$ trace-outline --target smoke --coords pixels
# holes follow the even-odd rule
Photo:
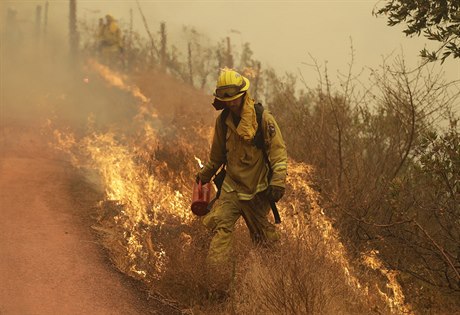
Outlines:
[[[86,124],[88,117],[94,116],[98,125],[120,125],[136,112],[136,102],[129,93],[115,89],[111,89],[100,77],[85,66],[87,57],[70,54],[68,35],[68,17],[56,13],[58,9],[63,11],[62,3],[53,3],[49,6],[48,19],[46,25],[44,20],[45,14],[42,6],[40,23],[35,23],[36,17],[36,12],[30,4],[18,3],[16,7],[2,5],[1,15],[8,17],[3,21],[1,33],[2,40],[1,76],[2,80],[1,91],[2,99],[1,106],[5,124],[11,126],[15,124],[20,124],[24,126],[41,126],[48,118],[56,119],[73,127],[80,128]]]
[[[200,158],[205,158],[204,152],[208,143],[205,137],[210,134],[211,122],[215,115],[210,106],[210,97],[185,85],[159,71],[146,71],[143,75],[127,78],[115,71],[92,61],[83,55],[77,56],[70,54],[66,32],[67,24],[63,21],[60,28],[49,28],[46,33],[34,31],[33,23],[21,24],[19,42],[15,42],[16,38],[11,36],[11,22],[5,30],[6,44],[2,51],[2,97],[2,104],[8,124],[36,126],[50,119],[63,129],[70,127],[75,130],[84,132],[89,122],[96,132],[92,132],[79,143],[76,150],[86,145],[83,156],[91,156],[95,167],[105,176],[108,200],[125,207],[120,213],[110,218],[113,229],[120,232],[117,237],[125,236],[127,230],[130,236],[124,245],[130,259],[127,264],[118,264],[119,269],[144,277],[152,267],[151,263],[155,256],[161,264],[165,254],[159,243],[152,244],[158,223],[169,212],[175,214],[174,218],[187,212],[185,183],[190,179],[193,168],[189,163],[195,163],[190,153],[194,153]],[[337,259],[348,270],[342,245],[338,243],[330,223],[320,225],[327,235],[334,235],[331,239],[338,250],[330,251],[339,255]],[[141,139],[135,138],[132,144],[122,141],[126,134],[138,130],[143,132]],[[151,141],[147,138],[149,122],[156,129]],[[113,238],[108,246],[119,246],[118,239]],[[163,148],[153,147],[156,136]],[[138,91],[143,91],[150,98],[140,97]],[[118,133],[103,131],[121,129]],[[156,153],[153,163],[151,153]],[[152,266],[162,268],[160,264]]]

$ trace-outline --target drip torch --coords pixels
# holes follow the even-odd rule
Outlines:
[[[211,187],[210,183],[202,183],[200,179],[199,181],[194,181],[192,199],[191,209],[194,214],[198,216],[202,216],[206,215],[209,211],[208,207],[210,200],[211,191]],[[201,160],[195,157],[199,164],[200,168],[204,167],[202,166]]]

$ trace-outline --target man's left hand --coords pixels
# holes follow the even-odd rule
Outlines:
[[[273,202],[278,202],[283,196],[285,192],[285,188],[283,187],[273,185],[269,185],[267,192],[268,199]]]

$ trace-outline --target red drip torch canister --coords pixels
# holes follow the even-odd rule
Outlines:
[[[206,215],[209,211],[207,207],[210,201],[210,195],[211,191],[209,183],[203,184],[200,180],[197,184],[195,181],[193,188],[192,200],[191,209],[194,214],[198,216],[202,216]]]

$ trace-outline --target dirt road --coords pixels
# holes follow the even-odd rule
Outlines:
[[[87,189],[77,174],[65,160],[61,159],[47,147],[47,140],[35,129],[23,130],[2,126],[0,144],[0,315],[95,314],[164,314],[164,311],[155,311],[134,283],[112,267],[104,252],[98,244],[90,226],[90,207],[94,204],[95,192]]]

